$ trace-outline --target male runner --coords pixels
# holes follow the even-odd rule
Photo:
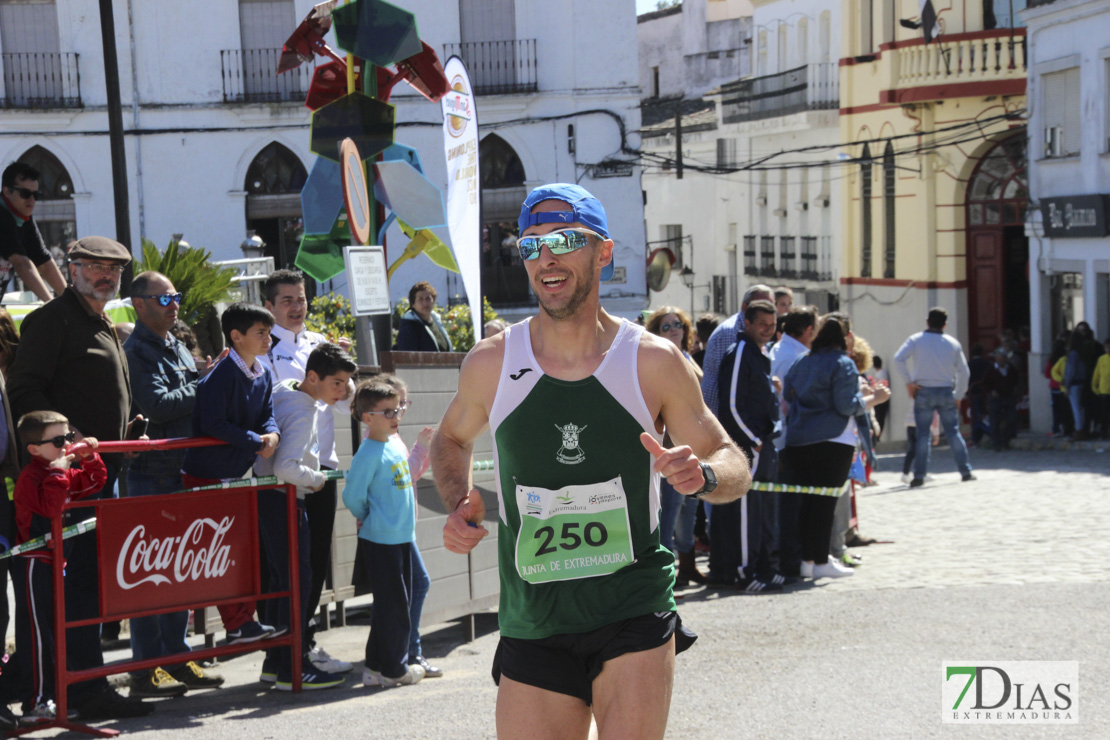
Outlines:
[[[451,552],[469,553],[486,534],[484,501],[470,483],[472,442],[489,426],[493,434],[498,466],[501,639],[492,671],[498,684],[497,733],[505,737],[587,737],[593,714],[601,737],[663,738],[669,709],[675,656],[694,639],[678,620],[672,594],[674,557],[659,544],[659,473],[681,493],[724,504],[746,493],[751,479],[746,461],[703,402],[691,365],[675,346],[603,311],[599,299],[599,272],[611,263],[613,249],[602,204],[579,185],[553,184],[532,190],[521,208],[519,248],[541,313],[477,344],[463,363],[457,392],[444,417],[432,447],[436,483],[449,513],[443,540]],[[665,450],[660,443],[664,426],[679,446]]]

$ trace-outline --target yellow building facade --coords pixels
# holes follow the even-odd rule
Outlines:
[[[968,347],[977,341],[992,349],[1006,329],[1019,334],[1029,323],[1028,246],[1023,227],[1028,201],[1026,174],[1026,65],[1024,28],[1014,28],[1010,18],[984,18],[983,1],[940,0],[936,8],[940,34],[926,44],[923,29],[905,27],[919,21],[918,0],[843,0],[840,93],[841,158],[851,172],[843,180],[841,307],[852,315],[856,328],[887,362],[907,336],[924,328],[928,307],[941,304],[950,312],[948,331]],[[907,408],[906,396],[896,393],[894,419]]]

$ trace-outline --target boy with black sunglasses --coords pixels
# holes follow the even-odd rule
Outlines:
[[[18,432],[32,459],[23,469],[13,491],[19,544],[50,532],[52,521],[62,515],[65,503],[97,493],[107,482],[107,469],[95,450],[99,444],[95,438],[85,437],[83,442],[88,446],[75,455],[67,453],[65,447],[76,439],[65,416],[55,411],[43,410],[26,413],[19,421]],[[52,549],[31,550],[19,558],[12,569],[16,604],[16,656],[20,670],[20,694],[23,716],[20,723],[26,725],[53,720],[55,716],[54,698],[55,682],[54,665]],[[82,461],[79,469],[69,467],[78,455]]]

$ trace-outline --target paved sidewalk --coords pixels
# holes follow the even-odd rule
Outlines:
[[[1110,642],[1105,625],[1110,609],[1110,455],[1091,451],[1008,452],[971,451],[978,481],[961,483],[946,448],[932,456],[933,482],[912,491],[899,482],[901,455],[882,455],[877,487],[864,489],[858,498],[863,533],[892,543],[857,549],[866,563],[850,578],[804,583],[780,594],[748,596],[733,591],[685,590],[680,609],[684,620],[701,635],[696,645],[678,658],[668,738],[835,738],[1110,737]],[[294,695],[272,691],[257,682],[262,655],[254,653],[221,664],[225,688],[158,702],[156,714],[144,719],[105,723],[135,738],[267,738],[295,740],[320,737],[476,739],[495,737],[495,688],[488,674],[497,639],[495,614],[479,616],[477,641],[464,643],[460,624],[429,626],[425,631],[425,651],[447,676],[391,690],[362,688],[357,668],[342,688]],[[940,723],[943,660],[1080,660],[1079,725],[1054,727],[957,727]],[[361,659],[368,627],[364,624],[324,632],[321,641],[333,655],[351,660]]]

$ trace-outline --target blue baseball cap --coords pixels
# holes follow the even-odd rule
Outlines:
[[[565,183],[556,183],[541,186],[532,190],[523,202],[518,220],[519,233],[522,234],[529,227],[545,223],[568,223],[577,222],[608,239],[609,235],[606,213],[600,201],[580,185]],[[559,200],[571,206],[571,210],[535,213],[530,210],[538,203],[546,200]],[[604,282],[612,279],[614,272],[614,263],[612,259],[609,264],[603,267],[599,279]]]

